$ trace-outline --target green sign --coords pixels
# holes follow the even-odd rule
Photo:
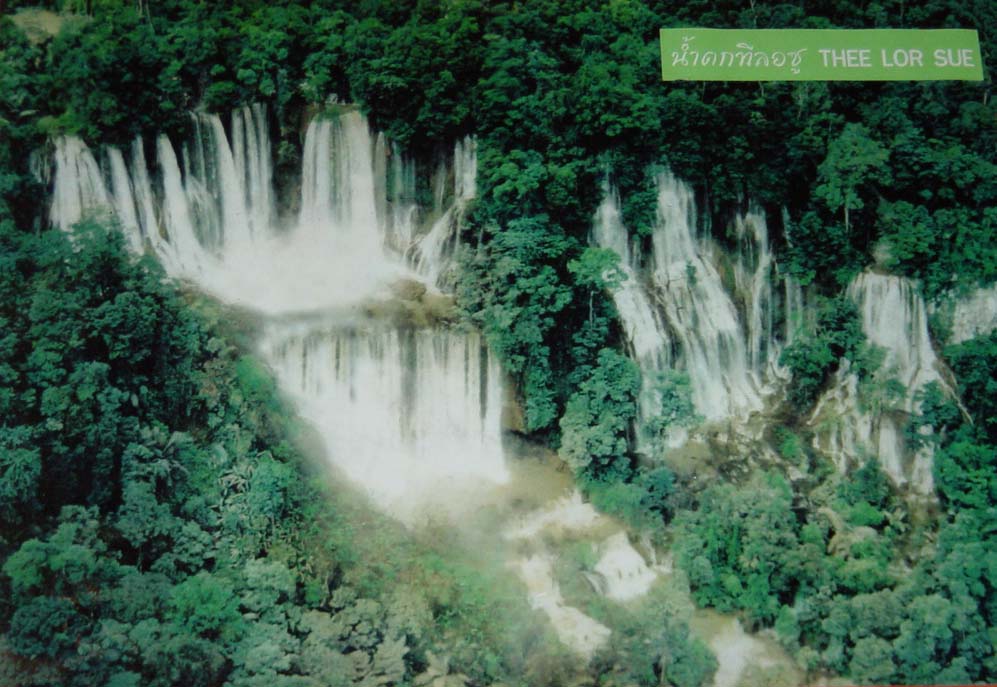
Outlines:
[[[663,80],[728,81],[827,81],[960,80],[978,81],[983,79],[982,61],[977,32],[973,30],[953,29],[925,30],[891,29],[783,29],[737,30],[691,28],[660,30]]]

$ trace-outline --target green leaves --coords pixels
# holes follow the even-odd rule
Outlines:
[[[241,616],[238,610],[238,602],[230,585],[224,580],[203,571],[184,581],[172,590],[168,606],[169,613],[168,618],[174,622],[188,634],[208,639],[220,638],[224,641],[231,641],[240,635],[243,630]]]
[[[575,245],[545,214],[510,219],[504,230],[496,232],[487,249],[465,260],[457,300],[481,325],[492,347],[508,370],[521,380],[525,397],[527,429],[532,432],[549,427],[557,418],[562,388],[555,380],[552,350],[564,333],[557,326],[559,316],[573,301],[572,291],[551,262],[560,263]]]
[[[615,350],[605,348],[599,352],[598,363],[589,378],[582,382],[578,391],[570,398],[560,423],[562,439],[559,455],[577,472],[597,476],[612,469],[619,460],[623,465],[614,467],[625,474],[629,471],[624,459],[628,449],[628,432],[636,412],[636,399],[640,389],[639,371],[635,363]]]
[[[987,334],[946,349],[945,354],[958,379],[960,394],[970,414],[980,428],[987,436],[991,444],[997,443],[997,332]]]
[[[170,84],[159,79],[167,64],[159,38],[149,23],[130,6],[115,5],[103,12],[100,20],[75,24],[54,39],[49,52],[46,107],[56,114],[68,114],[79,130],[68,133],[79,133],[91,140],[127,141],[140,131],[165,124],[158,115],[162,104],[184,96],[166,89]],[[175,105],[167,108],[174,114],[165,123],[174,126],[182,108]],[[128,69],[121,69],[122,64],[130,65]]]
[[[686,570],[697,602],[714,606],[722,610],[743,610],[754,620],[770,623],[774,621],[783,602],[788,602],[800,581],[793,557],[799,545],[799,527],[792,512],[792,496],[787,482],[774,475],[758,475],[742,489],[727,484],[711,487],[703,493],[699,510],[680,514],[675,520],[680,532],[676,553],[678,564]]]
[[[575,278],[576,284],[594,290],[615,289],[626,276],[619,266],[619,256],[611,250],[597,247],[588,247],[583,251],[578,259],[570,260],[567,265],[568,270]]]
[[[78,613],[71,602],[65,599],[49,597],[37,597],[20,606],[11,619],[8,640],[12,649],[22,656],[30,659],[47,658],[59,658],[70,652],[84,631],[87,623],[84,617]]]
[[[849,674],[858,682],[865,684],[889,684],[895,671],[892,648],[888,642],[877,637],[861,638],[856,643],[851,661],[849,665]]]
[[[38,493],[42,467],[41,455],[37,448],[32,446],[33,433],[29,427],[0,427],[0,519],[12,523],[20,522],[22,515],[32,515],[38,506]]]
[[[889,157],[887,149],[872,137],[867,129],[860,124],[850,123],[845,125],[840,135],[829,144],[826,158],[819,167],[818,183],[814,192],[816,197],[822,200],[832,212],[843,210],[846,231],[850,231],[849,211],[864,208],[864,198],[872,189],[866,187],[871,184],[883,185],[890,180],[886,163]]]
[[[841,358],[848,358],[862,377],[867,371],[863,366],[866,357],[865,338],[855,305],[844,295],[826,300],[820,305],[816,329],[812,334],[801,329],[791,343],[785,347],[780,357],[780,364],[787,366],[793,375],[788,397],[801,413],[815,401],[829,376]]]

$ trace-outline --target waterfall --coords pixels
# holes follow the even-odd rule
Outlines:
[[[443,286],[456,248],[460,224],[476,189],[476,143],[469,137],[455,143],[452,165],[442,164],[436,176],[436,220],[424,235],[419,235],[420,209],[416,202],[416,166],[397,147],[372,134],[365,119],[352,108],[335,117],[321,116],[310,122],[304,140],[300,212],[292,227],[277,227],[270,137],[265,110],[257,104],[232,113],[230,135],[216,114],[192,114],[193,134],[177,149],[166,135],[155,138],[157,169],[148,168],[142,140],[134,141],[130,160],[116,147],[105,148],[107,176],[89,148],[77,137],[60,137],[56,142],[54,190],[50,221],[66,230],[89,211],[113,211],[127,233],[128,245],[138,253],[148,243],[172,276],[194,280],[219,298],[269,313],[338,307],[362,294],[375,296],[388,283],[405,275],[418,276],[432,286]]]
[[[467,137],[462,141],[458,141],[455,146],[453,158],[453,201],[433,224],[429,232],[414,246],[413,261],[415,269],[430,283],[439,284],[449,267],[456,250],[461,222],[469,202],[476,196],[476,171],[477,167],[476,144],[473,138]],[[443,205],[445,170],[437,174],[435,201],[438,208]]]
[[[759,209],[752,209],[747,214],[737,216],[733,225],[738,243],[734,272],[737,292],[746,300],[748,363],[756,385],[762,389],[767,379],[779,377],[778,360],[781,349],[775,336],[775,296],[773,287],[775,263],[770,250],[767,223],[764,213]]]
[[[169,140],[165,135],[160,135],[156,141],[163,188],[163,214],[162,221],[169,239],[169,254],[165,264],[168,270],[179,276],[195,278],[203,273],[207,257],[198,239],[190,208],[190,203],[184,184],[176,154]]]
[[[275,219],[272,179],[273,172],[270,151],[269,133],[265,108],[260,103],[235,110],[232,115],[232,140],[233,160],[237,178],[240,182],[243,193],[243,202],[248,216],[250,236],[262,236],[269,232]]]
[[[188,166],[185,175],[187,191],[191,206],[198,207],[204,215],[196,224],[202,228],[202,240],[209,245],[221,245],[223,252],[249,244],[253,240],[244,187],[244,181],[237,172],[236,155],[229,143],[220,117],[213,114],[197,114],[194,118],[197,133],[193,140],[192,153],[184,156]],[[238,156],[242,159],[246,155],[242,153]],[[210,226],[212,231],[203,231]]]
[[[695,408],[706,420],[741,419],[762,408],[762,390],[771,391],[764,384],[782,375],[777,363],[780,349],[776,335],[776,302],[772,282],[775,265],[769,246],[767,226],[762,212],[753,211],[735,221],[739,249],[733,269],[734,282],[731,286],[745,306],[746,317],[743,323],[731,295],[727,292],[706,243],[697,239],[694,226],[695,210],[691,188],[668,173],[658,175],[657,217],[651,240],[653,250],[650,268],[644,267],[639,245],[632,241],[622,221],[619,196],[607,181],[603,186],[603,199],[593,219],[592,242],[617,253],[625,277],[612,293],[631,355],[641,368],[643,381],[639,406],[638,450],[653,449],[653,437],[648,436],[647,425],[661,411],[657,382],[663,372],[674,367],[688,373]],[[669,443],[679,443],[684,439],[681,430],[669,435]]]
[[[141,252],[143,244],[141,224],[139,218],[138,209],[135,202],[135,196],[124,158],[120,150],[115,147],[108,147],[108,153],[111,169],[114,206],[132,252]]]
[[[375,193],[374,143],[366,121],[355,109],[334,118],[319,118],[311,123],[306,133],[302,182],[302,199],[299,226],[304,229],[320,231],[333,238],[336,251],[346,251],[356,257],[384,262],[384,240],[377,214],[377,197]]]
[[[469,484],[493,484],[507,480],[501,437],[502,382],[498,365],[477,333],[442,327],[398,324],[392,313],[424,307],[419,294],[408,300],[394,295],[400,285],[421,278],[432,287],[450,259],[460,218],[474,193],[475,159],[473,139],[457,142],[452,169],[452,202],[438,211],[449,219],[444,231],[417,236],[416,168],[399,150],[371,132],[366,120],[355,108],[311,120],[304,139],[300,211],[289,227],[277,226],[271,145],[265,109],[256,105],[234,111],[229,132],[216,114],[192,114],[192,134],[177,147],[165,134],[155,138],[156,168],[147,166],[143,141],[136,140],[128,157],[119,148],[105,147],[95,156],[80,139],[68,137],[57,139],[51,223],[66,230],[90,210],[117,214],[133,251],[152,250],[172,276],[189,280],[227,303],[248,307],[265,316],[259,353],[273,368],[279,382],[324,439],[332,461],[384,509],[406,520],[416,519],[420,507],[442,502],[440,487],[468,491]],[[420,270],[407,266],[404,253],[419,241]]]
[[[895,369],[900,381],[909,391],[918,389],[932,381],[939,381],[938,362],[931,344],[927,323],[926,308],[914,284],[909,279],[866,272],[858,275],[848,287],[848,295],[858,306],[864,331],[870,342],[885,349],[886,355],[884,367]],[[908,412],[912,410],[912,394],[908,393],[905,408]]]
[[[163,252],[163,238],[160,231],[160,226],[156,216],[154,195],[146,161],[142,139],[137,137],[132,144],[132,161],[129,187],[133,194],[133,203],[136,209],[136,217],[141,229],[143,237],[153,246],[157,253]]]
[[[283,387],[293,393],[304,416],[316,424],[337,464],[353,481],[367,489],[373,499],[393,513],[409,520],[424,506],[434,503],[442,493],[465,487],[464,482],[483,478],[502,483],[507,477],[501,446],[500,417],[503,396],[499,367],[477,334],[443,330],[401,330],[393,328],[293,328],[283,324],[270,326],[261,349],[272,364]]]
[[[603,185],[603,200],[597,210],[593,226],[593,241],[599,246],[612,250],[620,257],[619,266],[625,277],[612,293],[614,303],[619,314],[631,355],[640,367],[642,374],[642,387],[639,402],[639,414],[643,428],[661,411],[660,397],[656,390],[658,377],[671,366],[671,343],[664,321],[652,303],[649,292],[639,277],[638,252],[631,250],[629,235],[621,219],[618,194],[607,181]],[[643,431],[638,434],[638,449],[646,449],[650,438]]]
[[[110,198],[99,165],[86,145],[78,137],[67,136],[56,139],[55,164],[56,168],[50,218],[52,224],[67,231],[73,224],[81,220],[86,212],[106,210],[111,208]]]
[[[941,366],[933,350],[928,330],[925,304],[911,281],[901,277],[866,272],[857,276],[847,289],[847,294],[857,305],[861,316],[863,332],[871,344],[881,348],[885,354],[883,362],[873,375],[871,388],[862,390],[857,377],[846,363],[838,372],[831,388],[819,401],[809,422],[816,428],[814,446],[830,454],[841,471],[846,470],[865,455],[878,456],[882,468],[898,486],[908,485],[914,493],[927,495],[933,492],[932,455],[926,448],[913,452],[907,447],[903,432],[907,416],[917,410],[915,399],[918,391],[931,382],[939,382],[947,389],[940,372]],[[891,378],[903,386],[894,396],[884,395]]]
[[[742,415],[761,408],[762,402],[751,375],[745,336],[734,305],[723,287],[719,273],[705,257],[694,233],[695,207],[691,189],[667,172],[658,176],[658,216],[653,238],[655,272],[654,277],[670,326],[680,341],[681,363],[690,376],[693,399],[699,413],[712,420]]]

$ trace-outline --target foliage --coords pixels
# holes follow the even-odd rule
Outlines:
[[[565,413],[561,420],[562,439],[560,455],[577,473],[585,473],[596,476],[606,473],[627,474],[626,457],[630,424],[636,414],[636,399],[640,389],[639,373],[634,362],[612,349],[603,349],[599,355],[599,363],[591,377],[583,382],[579,390],[569,399]]]
[[[672,430],[693,426],[702,420],[693,403],[691,383],[688,374],[670,369],[660,373],[652,383],[654,392],[658,396],[660,408],[656,416],[649,421],[647,429],[651,435],[663,441]]]
[[[992,443],[997,443],[997,331],[948,348],[945,354],[959,382],[960,395],[970,415],[975,419],[978,430]]]
[[[748,489],[739,490],[730,485],[715,486],[703,493],[699,510],[681,515],[676,522],[682,533],[677,554],[678,563],[688,571],[694,596],[698,602],[726,610],[745,609],[753,620],[772,622],[778,612],[781,601],[788,599],[797,581],[792,567],[785,565],[786,552],[799,548],[799,529],[791,510],[791,491],[784,481],[773,475],[755,481]]]
[[[845,125],[839,136],[829,143],[827,156],[818,168],[818,184],[814,190],[815,197],[821,200],[832,213],[842,209],[846,233],[850,232],[850,211],[864,208],[862,188],[873,182],[881,186],[889,182],[886,164],[889,155],[884,146],[870,137],[868,130],[863,125],[850,123]]]
[[[620,609],[602,609],[610,616],[600,619],[616,628],[610,638],[610,646],[595,655],[593,662],[599,674],[617,684],[633,684],[651,686],[669,683],[678,687],[700,687],[710,683],[718,666],[717,661],[703,641],[689,630],[687,610],[677,606],[668,589],[659,584],[650,590],[640,604]]]
[[[482,685],[505,676],[522,646],[495,652],[485,623],[460,617],[465,600],[484,616],[499,615],[500,605],[440,561],[426,567],[433,598],[383,601],[371,574],[348,573],[362,545],[337,531],[332,552],[298,538],[310,492],[301,479],[267,375],[191,316],[149,264],[130,264],[117,241],[93,226],[77,230],[78,243],[37,229],[43,186],[29,173],[30,156],[50,134],[77,133],[91,141],[128,142],[138,133],[176,133],[197,106],[220,111],[258,100],[269,104],[284,160],[294,156],[303,115],[330,96],[357,101],[375,126],[426,163],[447,142],[475,132],[479,146],[478,196],[462,235],[459,303],[484,332],[523,396],[528,431],[554,445],[591,484],[592,498],[643,527],[672,517],[676,501],[671,473],[636,469],[628,448],[640,376],[619,350],[622,339],[608,292],[617,278],[612,254],[588,247],[590,224],[606,172],[621,192],[623,218],[645,242],[656,213],[655,171],[667,166],[696,187],[699,211],[710,220],[727,216],[749,197],[788,222],[770,222],[787,271],[823,295],[815,330],[797,335],[781,359],[793,372],[791,403],[806,411],[843,358],[875,387],[872,402],[888,404],[897,389],[880,377],[852,306],[836,292],[870,262],[917,279],[927,296],[962,290],[996,278],[997,120],[989,83],[766,83],[659,84],[658,27],[959,27],[979,29],[986,61],[996,54],[994,3],[808,3],[604,2],[243,2],[68,0],[47,7],[90,15],[35,45],[5,17],[0,17],[0,548],[4,561],[0,671],[13,684],[335,684],[400,682],[429,671],[416,650],[429,622],[463,638],[454,665]],[[869,681],[964,682],[995,679],[993,539],[996,343],[991,335],[946,350],[967,415],[929,388],[909,437],[936,450],[935,475],[943,508],[935,552],[914,557],[903,546],[936,538],[932,529],[905,539],[874,466],[860,469],[821,500],[770,476],[741,485],[712,485],[699,495],[699,509],[678,515],[680,557],[700,601],[743,612],[755,624],[774,624],[807,666]],[[684,629],[658,618],[651,652],[627,634],[635,681],[696,685],[708,679],[712,664],[702,648],[684,642]],[[664,379],[661,431],[691,419],[686,379]],[[787,434],[785,453],[800,453]]]
[[[812,491],[807,499],[825,499],[823,507],[811,503],[804,516],[794,513],[786,491],[782,495],[757,479],[741,487],[713,485],[701,494],[699,510],[678,515],[678,563],[687,570],[697,599],[723,609],[743,609],[747,616],[774,625],[781,639],[811,670],[822,668],[849,675],[854,681],[935,684],[990,679],[994,665],[992,641],[995,580],[989,552],[997,529],[992,513],[997,493],[993,477],[995,449],[985,423],[992,395],[990,356],[992,344],[990,334],[947,349],[969,416],[964,416],[935,383],[919,395],[919,413],[909,434],[935,450],[935,481],[946,513],[938,526],[938,544],[913,561],[903,559],[902,543],[910,534],[901,505],[875,459],[837,481],[830,496],[819,496],[824,488]],[[762,533],[783,538],[783,544],[772,549],[764,566],[753,563],[746,551]],[[791,575],[791,584],[773,585],[772,575],[757,580],[770,566]],[[914,530],[914,537],[925,537],[925,530]],[[767,592],[753,597],[752,590]]]
[[[526,656],[539,657],[549,651],[533,629],[520,626],[529,606],[505,578],[464,564],[458,551],[413,547],[408,534],[394,534],[388,545],[353,534],[352,523],[373,521],[371,512],[348,513],[349,506],[313,485],[300,456],[290,445],[290,427],[269,374],[254,359],[240,354],[177,296],[154,263],[127,255],[119,231],[87,221],[72,232],[19,233],[6,221],[0,227],[0,315],[5,323],[2,342],[3,424],[0,428],[0,527],[2,678],[12,684],[114,685],[389,685],[411,680],[435,641],[454,650],[453,665],[480,683],[506,679]],[[383,579],[377,574],[381,545],[391,554]],[[414,583],[383,587],[400,576]],[[407,546],[414,555],[396,557]]]
[[[831,373],[842,358],[848,359],[861,377],[869,370],[879,367],[870,362],[858,313],[853,302],[844,296],[823,300],[818,309],[816,326],[814,332],[798,331],[781,355],[780,362],[794,373],[788,399],[801,411],[809,408],[816,399]]]

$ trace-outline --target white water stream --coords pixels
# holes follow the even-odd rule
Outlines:
[[[643,378],[640,414],[644,425],[660,411],[660,398],[656,398],[655,379],[673,366],[689,375],[693,401],[699,414],[707,420],[742,420],[763,407],[763,393],[773,391],[766,386],[776,373],[781,343],[775,335],[775,303],[771,275],[774,267],[764,215],[756,210],[738,218],[735,225],[739,246],[733,270],[735,293],[727,292],[716,263],[717,248],[697,235],[695,202],[690,188],[669,173],[657,176],[657,216],[650,243],[651,255],[644,257],[638,239],[631,236],[621,220],[618,193],[607,184],[593,223],[593,241],[617,253],[626,278],[612,293],[632,355],[641,367]],[[744,302],[744,315],[736,307],[735,297]]]
[[[640,245],[621,222],[618,195],[608,184],[593,223],[593,241],[618,253],[626,278],[613,294],[631,353],[642,369],[644,385],[640,402],[642,425],[654,417],[660,407],[652,381],[671,365],[689,374],[695,408],[707,420],[728,420],[736,433],[746,420],[792,381],[777,361],[782,349],[811,318],[799,283],[786,276],[777,299],[778,267],[770,248],[766,218],[757,208],[734,218],[730,232],[737,242],[736,250],[726,256],[709,238],[697,235],[692,189],[668,173],[658,175],[657,221],[652,234],[650,260],[641,256]],[[814,448],[831,458],[841,471],[849,470],[869,456],[876,456],[893,482],[921,496],[933,493],[931,452],[909,448],[902,432],[910,414],[916,411],[915,395],[933,380],[947,387],[928,332],[926,307],[913,284],[903,278],[867,272],[859,275],[846,291],[860,311],[863,330],[870,344],[882,349],[885,358],[871,381],[861,385],[846,360],[830,388],[819,401],[808,422],[814,431]],[[992,290],[982,289],[950,308],[955,342],[991,328]],[[899,394],[890,395],[891,378],[903,386]]]
[[[680,343],[680,362],[691,378],[693,399],[700,414],[712,420],[747,414],[762,407],[760,392],[753,378],[744,328],[732,300],[723,287],[720,276],[695,232],[695,205],[691,189],[669,173],[658,176],[658,219],[652,238],[654,265],[654,281],[667,318]]]

